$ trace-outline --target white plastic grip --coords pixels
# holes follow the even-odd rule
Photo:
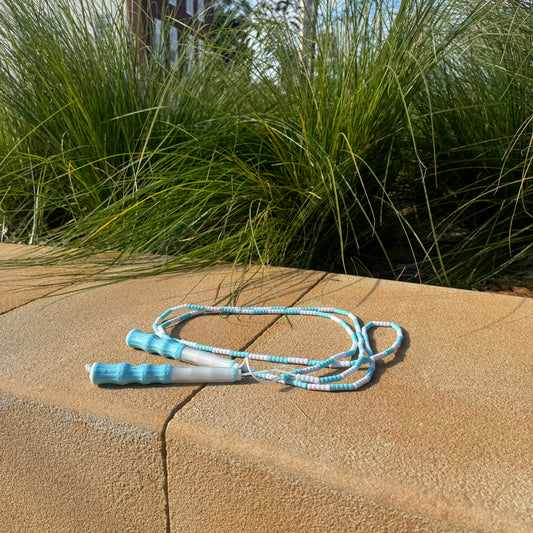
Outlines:
[[[241,369],[234,367],[230,368],[201,366],[190,367],[180,366],[173,366],[171,372],[171,383],[225,383],[239,381],[241,380]]]
[[[194,348],[185,345],[181,353],[181,361],[201,366],[231,368],[236,367],[240,364],[237,361],[202,350]]]

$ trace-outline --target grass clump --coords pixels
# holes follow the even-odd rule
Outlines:
[[[302,39],[288,16],[259,11],[246,22],[218,24],[216,28],[181,27],[184,37],[175,64],[149,47],[146,60],[139,61],[139,41],[119,9],[102,17],[97,5],[88,0],[75,12],[66,0],[55,1],[53,10],[47,2],[5,0],[0,10],[0,207],[4,239],[53,245],[56,250],[76,256],[114,249],[127,257],[150,253],[165,255],[165,270],[226,262],[257,263],[339,271],[469,287],[493,277],[526,269],[532,253],[533,27],[527,3],[517,1],[470,2],[455,0],[352,1],[342,6],[318,3],[313,31]]]

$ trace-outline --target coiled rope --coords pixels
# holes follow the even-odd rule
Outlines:
[[[401,346],[403,339],[402,329],[393,322],[371,321],[361,327],[359,319],[349,311],[327,307],[284,307],[280,306],[260,307],[207,306],[190,304],[184,304],[167,310],[155,320],[153,327],[155,334],[163,339],[180,342],[189,347],[219,355],[243,360],[239,366],[243,376],[249,376],[255,379],[271,383],[282,383],[309,390],[326,391],[353,391],[368,383],[371,379],[375,369],[375,362],[393,353]],[[317,360],[300,357],[285,357],[219,348],[169,336],[166,330],[171,326],[185,322],[199,315],[215,313],[237,315],[288,315],[313,316],[330,319],[340,325],[350,337],[351,345],[348,350],[335,354],[323,360]],[[392,328],[396,333],[396,339],[392,345],[384,351],[374,354],[370,342],[368,332],[373,328]],[[286,371],[277,368],[264,371],[253,370],[250,366],[250,360],[269,362],[279,365],[298,365],[304,368]],[[365,376],[352,383],[341,383],[367,364]],[[325,376],[312,375],[324,369],[341,369],[337,374]],[[187,312],[171,318],[169,316],[184,310]]]

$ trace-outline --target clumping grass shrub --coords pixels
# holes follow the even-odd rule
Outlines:
[[[524,272],[532,256],[533,16],[525,1],[407,0],[394,2],[363,0],[331,5],[318,1],[312,33],[303,40],[290,19],[263,9],[245,23],[216,24],[215,29],[179,27],[183,40],[175,64],[148,42],[143,61],[138,60],[140,43],[120,9],[103,16],[97,1],[83,0],[75,9],[69,1],[4,0],[0,9],[0,215],[3,240],[48,244],[57,256],[77,257],[103,251],[119,252],[119,260],[152,253],[164,256],[157,270],[226,263],[278,265],[329,270],[467,287],[495,277]]]

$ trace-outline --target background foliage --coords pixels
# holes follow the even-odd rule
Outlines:
[[[467,287],[502,276],[529,276],[532,255],[533,17],[526,1],[405,0],[393,3],[380,0],[354,0],[341,7],[319,2],[313,40],[302,42],[291,17],[264,8],[252,11],[247,4],[220,3],[211,30],[196,26],[180,30],[184,37],[177,62],[171,65],[156,54],[139,63],[137,39],[120,10],[103,15],[93,0],[84,0],[77,10],[66,0],[52,2],[4,0],[0,9],[0,220],[3,241],[49,244],[63,258],[114,250],[122,260],[146,253],[164,255],[160,270],[228,262],[257,263],[328,270]]]

